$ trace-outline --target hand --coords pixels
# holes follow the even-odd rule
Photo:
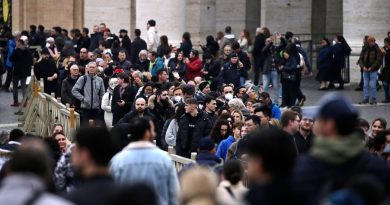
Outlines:
[[[118,102],[117,101],[118,106],[123,107],[125,104],[126,103],[122,100]]]
[[[238,68],[243,68],[244,67],[242,62],[239,62],[238,66],[240,67]]]
[[[47,80],[49,81],[53,81],[53,77],[48,77]]]
[[[371,66],[370,68],[367,68],[367,72],[371,72],[372,70]]]

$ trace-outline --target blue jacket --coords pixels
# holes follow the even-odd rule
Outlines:
[[[227,153],[232,143],[233,144],[235,142],[235,138],[232,136],[230,136],[226,139],[222,140],[218,146],[216,154],[216,156],[225,160],[226,160]]]
[[[164,69],[164,64],[162,59],[158,57],[152,67],[151,72],[150,70],[152,77],[157,77],[157,72],[160,70]]]
[[[149,184],[157,193],[159,205],[178,205],[177,195],[179,188],[179,184],[176,171],[168,154],[158,148],[150,142],[142,141],[137,141],[130,144],[112,158],[110,166],[110,172],[115,181],[120,184],[124,184],[140,182]]]
[[[331,48],[326,46],[326,47],[321,48],[318,55],[317,60],[317,69],[320,70],[325,70],[330,69],[332,58],[332,50]]]
[[[266,105],[269,109],[271,109],[272,112],[271,117],[272,118],[279,120],[281,119],[281,111],[277,104],[276,104],[272,102],[270,104]]]
[[[13,53],[15,49],[16,45],[15,41],[12,39],[8,41],[8,53],[6,61],[6,64],[5,64],[8,70],[12,70],[13,66],[13,64],[10,60],[10,58]]]

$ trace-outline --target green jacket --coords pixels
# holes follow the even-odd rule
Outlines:
[[[382,63],[382,53],[378,45],[376,44],[373,46],[364,46],[360,55],[359,62],[359,64],[361,68],[366,67],[368,68],[371,67],[372,71],[376,71],[381,67]]]

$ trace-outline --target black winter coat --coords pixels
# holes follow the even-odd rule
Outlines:
[[[16,48],[14,52],[10,57],[10,61],[13,62],[14,67],[13,70],[13,75],[19,77],[26,78],[26,77],[31,75],[31,67],[33,63],[33,59],[31,54],[28,48]]]
[[[180,119],[179,122],[179,127],[176,140],[176,153],[181,156],[190,158],[191,152],[196,152],[198,147],[198,143],[201,138],[206,137],[208,136],[212,128],[212,126],[206,113],[202,111],[200,111],[197,116],[196,122],[193,131],[192,135],[192,139],[189,139],[189,125],[190,123],[188,114],[183,115]]]
[[[255,69],[258,69],[262,67],[264,62],[264,56],[262,53],[262,51],[265,46],[265,38],[264,34],[260,34],[256,36],[253,49],[253,54],[255,66]]]
[[[387,194],[389,194],[390,188],[390,169],[385,162],[378,158],[371,156],[368,152],[363,152],[355,158],[343,164],[338,165],[326,163],[308,155],[301,156],[295,165],[295,169],[293,175],[292,188],[293,186],[294,197],[297,202],[296,204],[305,205],[311,205],[318,204],[324,192],[331,192],[343,187],[351,180],[356,179],[357,176],[367,175],[375,178],[381,182],[386,186]]]
[[[128,37],[127,35],[123,37],[122,40],[122,44],[121,48],[126,50],[127,52],[127,59],[130,59],[130,55],[129,55],[131,52],[131,48],[132,46],[131,41],[129,37],[129,35]]]
[[[222,84],[228,84],[232,83],[234,86],[236,88],[240,86],[240,77],[243,76],[244,72],[246,72],[244,68],[240,68],[238,67],[238,63],[236,64],[228,63],[226,64],[225,64],[221,72],[220,71],[220,76],[219,78]]]
[[[147,46],[146,42],[142,39],[138,37],[136,37],[133,41],[131,47],[131,53],[130,51],[131,61],[133,63],[135,63],[138,58],[138,56],[141,50],[147,50]]]
[[[34,65],[34,73],[36,76],[36,77],[38,80],[42,78],[44,79],[44,92],[50,95],[52,92],[56,93],[58,87],[57,84],[57,79],[50,81],[49,82],[47,78],[52,76],[56,73],[58,72],[56,66],[55,62],[51,59],[48,60],[43,60]]]
[[[131,108],[134,101],[135,96],[137,92],[137,89],[133,86],[130,85],[126,87],[124,92],[121,98],[120,94],[121,86],[120,87],[119,85],[114,88],[113,93],[111,105],[111,108],[113,116],[113,125],[114,125],[127,113],[131,111]],[[116,103],[122,100],[126,103],[125,104],[122,108]]]
[[[142,62],[138,59],[134,62],[136,63],[134,64],[138,66],[140,71],[143,72],[149,72],[149,65],[150,61],[146,59],[146,60]]]

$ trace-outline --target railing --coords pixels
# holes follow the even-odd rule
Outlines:
[[[18,120],[22,121],[23,130],[26,132],[33,132],[38,135],[42,136],[46,136],[51,135],[51,128],[54,123],[60,123],[64,128],[64,134],[71,140],[70,138],[75,129],[80,126],[80,118],[79,113],[75,112],[73,108],[69,108],[61,103],[60,99],[56,99],[53,94],[52,96],[42,92],[43,88],[43,80],[42,78],[40,87],[34,76],[32,75],[30,83],[27,90],[25,98],[23,100],[22,106],[26,104],[26,107],[21,109],[23,112],[23,116]]]
[[[196,152],[191,153],[191,159],[186,158],[181,156],[176,155],[175,152],[174,148],[171,146],[169,146],[168,149],[168,153],[171,158],[175,168],[178,173],[186,164],[191,164],[197,162],[195,161],[197,154]]]

